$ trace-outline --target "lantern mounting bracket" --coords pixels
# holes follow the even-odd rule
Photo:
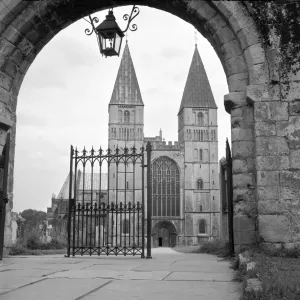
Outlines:
[[[128,29],[131,31],[136,31],[138,28],[136,24],[132,24],[131,26],[131,22],[139,15],[140,11],[140,9],[135,5],[134,5],[130,14],[131,15],[127,14],[123,15],[123,18],[126,22],[127,20],[127,25],[125,29],[126,30],[121,31],[124,33],[128,31]],[[87,15],[89,19],[85,18],[83,18],[85,21],[89,23],[92,27],[91,29],[87,28],[85,30],[85,34],[89,36],[93,34],[95,32],[96,34],[96,29],[95,24],[99,23],[99,19],[96,17],[91,17],[91,15]],[[109,10],[112,11],[112,9]]]

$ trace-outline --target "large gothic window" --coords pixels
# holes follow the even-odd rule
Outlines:
[[[175,162],[166,156],[162,156],[155,160],[152,164],[152,174],[151,178],[152,188],[152,203],[153,201],[152,214],[154,216],[180,216],[180,177],[179,170]]]
[[[130,112],[129,111],[125,111],[124,114],[124,121],[125,123],[129,123],[130,121]]]

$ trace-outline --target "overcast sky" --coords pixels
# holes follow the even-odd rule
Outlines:
[[[121,57],[104,58],[100,55],[95,36],[86,37],[84,30],[90,25],[81,19],[59,33],[42,49],[29,69],[24,80],[20,91],[17,109],[17,125],[14,190],[14,211],[19,212],[28,208],[46,211],[46,208],[51,206],[51,193],[58,194],[69,172],[69,153],[71,144],[80,147],[107,147],[108,139],[108,106],[119,66]],[[141,13],[135,20],[138,26],[137,32],[129,32],[128,42],[145,106],[145,136],[157,136],[161,127],[165,141],[177,141],[177,116],[195,45],[195,28],[179,18],[165,12],[146,7],[140,7]],[[218,108],[219,140],[219,160],[225,153],[225,139],[230,136],[230,117],[224,110],[223,99],[228,90],[225,74],[219,59],[207,40],[197,33],[197,41],[199,52],[205,67]],[[131,12],[131,6],[113,9],[119,25],[123,29],[126,25],[122,18],[123,14]],[[102,21],[107,13],[106,11],[95,14]],[[123,51],[126,42],[121,46]]]

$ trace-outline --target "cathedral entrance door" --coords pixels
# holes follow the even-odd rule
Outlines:
[[[162,247],[168,247],[170,246],[169,239],[170,241],[170,237],[169,230],[167,228],[163,227],[161,229],[160,227],[158,234],[159,242],[159,246]]]

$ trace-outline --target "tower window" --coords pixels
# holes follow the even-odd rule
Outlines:
[[[129,111],[125,111],[124,114],[124,121],[125,123],[129,123],[130,121],[130,112]]]
[[[200,207],[200,212],[202,212],[203,208],[201,204]]]
[[[202,179],[198,179],[197,182],[197,188],[198,190],[202,190],[203,188],[203,180]]]
[[[202,112],[199,112],[198,115],[198,124],[199,126],[203,126],[204,124],[204,117]]]
[[[118,112],[118,121],[121,122],[122,122],[122,112],[120,109]]]
[[[203,159],[203,150],[201,148],[199,152],[200,154],[200,161],[204,160]]]
[[[202,218],[199,222],[199,233],[201,234],[205,234],[206,232],[206,221],[203,219]]]

